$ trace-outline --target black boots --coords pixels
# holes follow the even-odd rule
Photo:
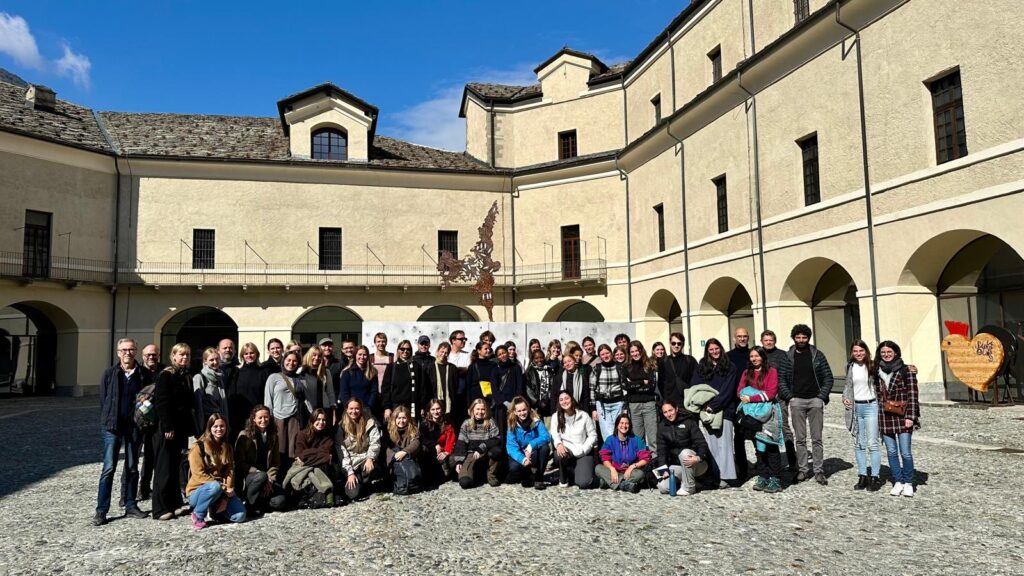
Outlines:
[[[869,483],[868,476],[864,475],[859,475],[857,483],[853,487],[854,490],[863,490],[869,487]]]

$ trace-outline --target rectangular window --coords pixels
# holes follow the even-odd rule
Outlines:
[[[322,227],[319,230],[319,270],[342,270],[342,228]]]
[[[192,269],[213,269],[215,266],[215,230],[209,229],[193,229],[192,259]]]
[[[577,279],[581,278],[581,247],[579,225],[572,225],[561,227],[562,259],[562,271],[563,279]]]
[[[809,0],[794,0],[794,9],[795,23],[799,23],[809,16]]]
[[[717,83],[722,77],[722,71],[721,48],[718,46],[707,54],[711,65],[712,79],[712,83]]]
[[[27,277],[44,278],[49,277],[51,256],[52,214],[38,211],[26,210],[25,214],[23,256],[23,275]]]
[[[661,102],[661,98],[660,94],[653,97],[651,101],[654,112],[655,126],[661,121],[662,117]]]
[[[820,202],[818,146],[816,133],[797,142],[801,149],[805,207]]]
[[[656,215],[658,238],[658,251],[662,252],[666,250],[665,235],[664,208],[663,204],[659,204],[653,207]]]
[[[458,242],[458,231],[450,231],[438,230],[438,259],[440,259],[442,252],[448,251],[451,255],[451,256],[457,259],[459,257]]]
[[[719,233],[727,232],[729,228],[728,223],[728,212],[727,193],[726,176],[723,175],[712,180],[716,190],[717,217],[718,229]]]
[[[573,158],[577,156],[577,135],[576,130],[570,130],[558,134],[559,152],[559,159]]]
[[[937,163],[941,164],[967,155],[966,131],[960,74],[959,70],[929,83],[929,88],[932,95],[936,144]]]

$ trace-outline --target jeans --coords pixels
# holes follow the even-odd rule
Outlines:
[[[221,484],[216,481],[211,481],[194,490],[188,497],[189,503],[193,507],[193,512],[197,517],[205,519],[209,510],[224,494]],[[246,508],[236,494],[229,498],[226,510],[221,513],[214,512],[210,515],[218,519],[227,519],[234,523],[244,522],[246,518]]]
[[[548,444],[544,444],[538,449],[531,452],[531,462],[529,466],[525,466],[509,456],[509,472],[510,480],[517,481],[531,479],[535,482],[543,482],[544,478],[544,471],[550,455],[550,449]]]
[[[608,438],[614,434],[614,424],[615,420],[622,411],[625,405],[625,401],[609,402],[604,402],[598,401],[596,404],[596,411],[598,412],[600,432],[602,438]]]
[[[633,431],[636,437],[643,439],[648,448],[652,453],[656,453],[658,412],[655,401],[649,402],[629,403],[629,410],[633,426]]]
[[[697,454],[691,449],[683,449],[679,455],[679,465],[671,465],[669,468],[669,473],[676,476],[678,493],[687,494],[694,494],[697,490],[696,478],[702,476],[708,471],[709,467],[707,462],[703,460],[692,467],[688,467],[682,464],[683,459]],[[667,477],[658,481],[657,488],[661,494],[669,494],[670,490],[669,485],[670,481]],[[667,462],[661,465],[668,464]]]
[[[793,398],[789,402],[791,421],[794,433],[797,461],[800,472],[806,473],[809,469],[807,447],[807,437],[809,432],[811,438],[814,474],[823,474],[823,446],[822,439],[824,402],[819,398]]]
[[[878,417],[878,405],[876,401],[870,403],[855,403],[854,407],[858,430],[858,435],[855,441],[855,458],[859,475],[867,475],[866,452],[870,454],[871,462],[871,476],[879,477],[881,462]]]
[[[110,509],[114,479],[118,458],[122,443],[124,444],[126,473],[125,490],[125,506],[127,510],[137,507],[138,466],[139,444],[138,434],[133,427],[131,432],[123,434],[102,430],[103,450],[103,465],[99,481],[96,512],[106,515]]]
[[[913,484],[914,468],[913,458],[911,450],[911,432],[902,432],[896,437],[884,434],[883,439],[886,447],[889,464],[893,481],[905,484]]]

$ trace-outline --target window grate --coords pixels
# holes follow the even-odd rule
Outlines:
[[[804,197],[805,205],[810,205],[818,203],[821,199],[820,192],[819,177],[818,144],[816,134],[815,134],[798,142],[801,149],[803,170],[804,190]]]
[[[712,79],[712,83],[716,83],[722,79],[722,60],[721,47],[719,46],[707,54],[711,65]]]
[[[458,231],[452,231],[438,230],[438,259],[440,260],[442,253],[446,251],[450,253],[452,257],[457,259],[459,258],[458,241]]]
[[[718,225],[718,232],[723,233],[728,231],[728,211],[727,190],[726,177],[724,175],[712,180],[716,188],[717,221]]]
[[[215,269],[215,230],[209,229],[193,229],[192,259],[192,269]]]
[[[321,227],[319,230],[319,270],[342,270],[342,232],[341,228],[327,228]]]
[[[794,0],[794,9],[795,23],[800,23],[809,16],[809,0]]]
[[[665,231],[664,208],[663,204],[659,204],[653,207],[656,214],[658,237],[658,251],[661,252],[665,251],[666,247],[665,236]]]

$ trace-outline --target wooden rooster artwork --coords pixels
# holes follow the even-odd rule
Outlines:
[[[965,323],[946,320],[945,324],[950,334],[941,341],[941,348],[946,354],[946,361],[955,376],[969,387],[980,392],[986,392],[998,374],[1003,364],[1005,353],[1002,343],[993,335],[986,333],[976,334],[973,338],[969,338],[969,326]]]

